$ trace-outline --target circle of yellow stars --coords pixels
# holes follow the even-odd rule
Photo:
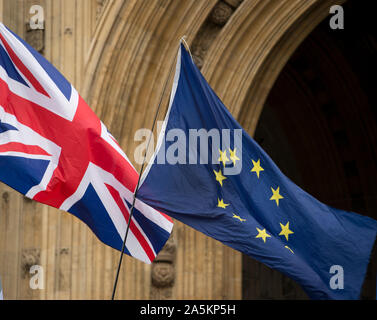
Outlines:
[[[223,151],[219,149],[219,156],[218,160],[223,166],[225,168],[228,162],[232,162],[234,166],[240,159],[237,155],[237,149],[232,150],[230,148]],[[280,223],[281,232],[280,230],[279,236],[285,237],[286,241],[289,242],[289,236],[295,233],[290,229],[290,222],[288,221],[284,224]],[[251,159],[253,166],[250,171],[251,173],[255,173],[258,180],[265,169],[261,166],[261,160],[259,159],[257,160]],[[280,185],[275,188],[271,187],[272,195],[269,200],[274,201],[279,208],[279,200],[285,199],[280,192]],[[258,233],[254,238],[261,239],[264,243],[272,236],[264,229],[260,229],[257,227],[256,229]],[[214,170],[212,171],[214,172],[216,181],[223,187],[224,180],[227,179],[220,168],[218,171]],[[224,202],[224,199],[218,199],[217,207],[224,209],[226,209],[230,204]],[[234,213],[233,214],[232,218],[237,219],[241,224],[247,220]],[[294,253],[292,249],[285,245],[284,247],[292,253]],[[229,159],[227,153],[227,152],[229,149]]]

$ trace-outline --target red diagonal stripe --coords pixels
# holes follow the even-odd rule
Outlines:
[[[21,73],[25,76],[36,90],[40,93],[48,97],[50,97],[46,91],[43,88],[26,66],[21,61],[13,50],[9,45],[1,33],[0,34],[0,38],[2,41],[8,53],[8,54]],[[26,47],[25,50],[27,50]]]
[[[130,229],[133,233],[143,248],[147,255],[151,262],[154,260],[155,256],[149,244],[144,237],[133,221],[132,222],[131,220]],[[106,184],[106,186],[110,192],[116,202],[118,206],[121,210],[127,222],[129,221],[129,217],[130,215],[123,202],[118,191],[116,190],[111,186]]]

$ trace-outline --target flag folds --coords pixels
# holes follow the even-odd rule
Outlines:
[[[87,224],[100,240],[111,247],[121,250],[129,219],[130,209],[138,179],[138,174],[114,138],[69,82],[43,57],[25,42],[0,23],[0,180],[29,198],[72,213]],[[151,263],[168,238],[172,229],[172,220],[139,200],[135,202],[135,209],[124,252],[147,263]]]
[[[359,297],[377,230],[377,221],[365,216],[332,208],[315,199],[288,179],[254,140],[242,129],[210,87],[193,62],[185,48],[181,44],[169,108],[155,154],[143,177],[137,197],[142,201],[215,239],[256,259],[296,280],[312,299],[355,299]]]

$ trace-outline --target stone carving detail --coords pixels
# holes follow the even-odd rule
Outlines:
[[[72,27],[65,27],[64,32],[65,35],[67,35],[71,36],[73,34],[73,30]]]
[[[200,46],[195,46],[192,51],[194,52],[192,53],[194,61],[197,67],[200,69],[202,68],[204,62],[204,58],[207,50],[204,48]]]
[[[30,268],[35,265],[39,265],[40,263],[40,250],[38,249],[32,248],[34,249],[24,249],[22,252],[21,262],[22,276],[24,278],[28,276],[30,271]]]
[[[194,61],[198,68],[201,69],[203,65],[205,58],[207,52],[214,39],[218,33],[221,29],[221,27],[207,20],[199,31],[197,36],[194,40],[192,44],[191,49]]]
[[[152,284],[157,287],[159,288],[163,288],[168,286],[172,286],[174,282],[174,268],[172,264],[173,263],[163,262],[158,262],[153,265],[152,270]]]
[[[233,8],[226,3],[221,1],[219,1],[214,8],[211,13],[210,16],[211,21],[216,24],[221,26],[225,25],[228,20],[233,13]]]
[[[68,255],[69,253],[69,248],[61,248],[59,252],[60,254],[61,255]]]
[[[43,54],[43,53],[45,46],[45,30],[43,29],[31,29],[30,27],[30,23],[28,22],[27,21],[26,26],[25,41],[29,44],[36,50],[40,53]]]
[[[2,198],[5,203],[8,204],[9,200],[9,193],[8,192],[4,192],[2,195]]]
[[[104,9],[105,5],[107,4],[108,0],[97,0],[96,18],[96,20],[97,22],[100,18]]]
[[[200,29],[198,33],[191,46],[191,49],[194,61],[200,70],[203,65],[207,51],[220,32],[223,27],[231,17],[237,7],[241,4],[243,0],[224,0],[218,2],[212,10],[207,19]]]
[[[152,265],[152,274],[151,299],[168,299],[172,297],[172,288],[174,284],[175,276],[174,264],[175,260],[176,250],[176,246],[173,235],[172,233],[169,239],[154,261]]]

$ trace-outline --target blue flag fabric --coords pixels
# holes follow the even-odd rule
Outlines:
[[[176,74],[164,127],[153,160],[143,176],[138,198],[155,208],[221,242],[254,258],[270,267],[278,270],[298,282],[312,299],[359,299],[377,229],[377,221],[365,216],[332,208],[318,201],[287,178],[254,140],[240,126],[213,91],[193,62],[185,48],[181,45],[177,60]],[[191,143],[192,133],[201,129],[211,133],[220,132],[221,142],[219,149],[214,148],[214,134],[210,135],[207,145],[201,140],[196,145]],[[225,139],[223,133],[230,129],[233,139]],[[208,164],[202,159],[202,151],[208,151]],[[236,132],[241,132],[242,145],[238,142]],[[237,166],[238,174],[230,171]],[[196,154],[200,158],[195,164]]]

